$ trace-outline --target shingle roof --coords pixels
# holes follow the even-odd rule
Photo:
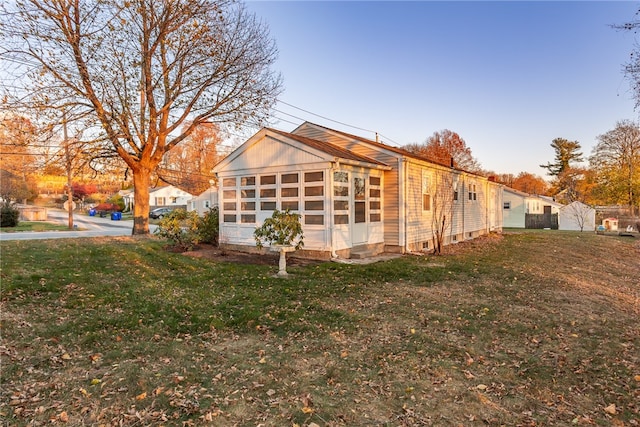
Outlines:
[[[268,131],[293,139],[305,145],[328,154],[342,159],[384,166],[388,166],[387,164],[363,155],[359,155],[343,148],[330,143],[321,141],[282,131],[270,128],[267,128]]]
[[[325,129],[332,132],[343,135],[343,136],[361,141],[371,145],[385,149],[404,156],[446,167],[450,167],[450,164],[446,164],[445,162],[439,162],[435,160],[409,151],[401,148],[395,147],[379,142],[341,131],[325,127],[325,126],[314,124],[316,123],[306,122],[314,126]],[[462,169],[456,168],[455,169],[463,171]]]

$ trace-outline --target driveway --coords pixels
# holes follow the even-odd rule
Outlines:
[[[0,233],[0,241],[13,240],[45,239],[66,238],[94,237],[115,236],[127,236],[132,234],[133,224],[133,220],[111,220],[110,217],[102,218],[98,216],[90,216],[75,213],[73,219],[73,224],[80,230],[58,231],[28,232],[14,232],[10,233],[4,232]],[[68,224],[68,214],[65,210],[47,208],[47,221],[60,224]],[[158,226],[150,224],[149,226],[151,234]]]

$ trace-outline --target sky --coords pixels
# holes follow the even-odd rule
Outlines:
[[[375,1],[248,1],[247,8],[266,24],[278,47],[279,57],[273,68],[282,74],[284,90],[275,109],[272,127],[290,132],[304,120],[371,139],[378,133],[382,142],[395,146],[423,142],[435,132],[447,129],[459,133],[485,170],[501,173],[529,172],[547,178],[545,169],[538,166],[553,161],[555,153],[550,144],[556,137],[578,142],[587,157],[601,135],[612,130],[620,119],[639,120],[629,84],[622,71],[635,45],[634,34],[613,29],[611,25],[631,21],[640,7],[639,2],[549,1],[447,1],[379,2]]]

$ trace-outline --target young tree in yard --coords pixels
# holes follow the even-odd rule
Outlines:
[[[430,203],[430,209],[432,213],[431,222],[432,239],[434,248],[434,254],[441,254],[443,248],[445,243],[445,239],[452,227],[455,194],[457,190],[454,187],[454,179],[452,174],[440,171],[430,175],[423,172],[422,182],[423,190],[423,209],[425,208],[424,203]],[[424,198],[426,194],[430,194],[430,200],[427,202]]]
[[[640,126],[633,122],[625,120],[617,123],[614,129],[598,137],[598,142],[594,148],[589,159],[591,167],[596,175],[597,192],[604,202],[629,205],[631,215],[634,217],[640,201]]]
[[[277,50],[265,26],[246,10],[242,3],[231,0],[177,0],[173,1],[133,0],[124,2],[117,0],[21,0],[5,4],[0,23],[0,64],[11,76],[3,88],[5,97],[37,108],[71,111],[75,117],[93,118],[109,143],[111,151],[117,154],[132,172],[135,191],[133,234],[147,234],[150,178],[166,153],[183,141],[203,123],[233,124],[237,126],[248,122],[259,124],[267,115],[281,89],[281,78],[270,69],[276,58]]]
[[[424,144],[410,144],[404,147],[408,151],[420,155],[437,163],[449,166],[453,160],[454,166],[467,171],[473,172],[477,172],[481,169],[477,160],[473,157],[470,149],[464,140],[455,132],[446,129],[439,132],[436,132],[426,140]]]

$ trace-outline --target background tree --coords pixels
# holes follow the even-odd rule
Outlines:
[[[549,185],[543,178],[533,174],[526,172],[520,172],[513,181],[511,186],[515,189],[529,194],[542,195],[546,195],[548,190]]]
[[[403,147],[408,151],[422,156],[442,165],[450,166],[452,159],[455,166],[461,169],[471,172],[479,172],[481,168],[478,161],[473,157],[470,149],[464,140],[455,132],[446,129],[439,132],[436,132],[426,140],[424,144],[410,144]]]
[[[597,137],[598,141],[589,159],[590,165],[596,176],[596,190],[598,195],[607,203],[628,205],[633,217],[640,202],[640,125],[628,120],[624,120],[617,123],[614,129]]]
[[[215,178],[212,170],[218,160],[217,145],[221,142],[220,129],[215,123],[202,123],[180,144],[167,153],[157,173],[161,179],[190,193],[198,195],[210,187]]]
[[[7,114],[0,119],[0,168],[3,172],[0,181],[0,192],[3,198],[14,201],[25,201],[37,195],[35,181],[33,177],[37,167],[37,159],[31,146],[36,139],[37,130],[32,121],[23,116]]]
[[[539,166],[548,170],[548,175],[555,177],[557,177],[570,168],[572,162],[579,162],[583,161],[580,144],[576,141],[569,141],[563,138],[557,138],[552,141],[551,146],[555,152],[555,158],[553,163],[549,163]]]
[[[165,154],[184,140],[201,124],[207,122],[240,125],[252,120],[258,123],[266,116],[280,91],[281,79],[269,69],[276,59],[277,50],[265,27],[238,2],[223,0],[177,0],[173,1],[135,0],[128,1],[108,0],[97,2],[78,0],[25,0],[5,4],[0,30],[2,67],[14,76],[4,88],[5,96],[15,102],[24,101],[35,107],[94,119],[110,144],[110,149],[117,154],[132,172],[135,191],[133,234],[147,234],[150,178]]]

